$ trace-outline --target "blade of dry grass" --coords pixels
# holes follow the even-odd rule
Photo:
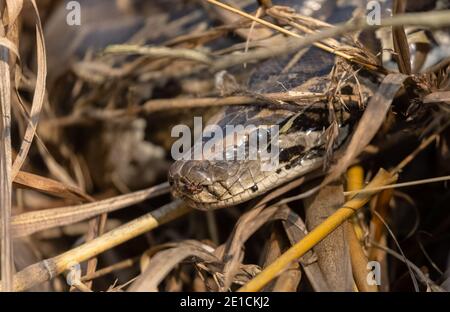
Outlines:
[[[398,67],[400,72],[404,74],[411,74],[412,71],[411,66],[409,49],[408,40],[405,32],[404,25],[398,26],[392,26],[392,31],[394,50],[396,52],[396,56]],[[395,15],[400,14],[405,12],[406,4],[406,0],[395,0],[393,4],[393,12]]]
[[[36,190],[44,193],[63,198],[80,201],[95,201],[93,198],[81,190],[77,188],[58,181],[23,171],[19,171],[15,178],[13,182],[16,187],[19,187]]]
[[[19,58],[19,53],[17,47],[12,41],[5,37],[1,37],[3,38],[0,38],[0,45],[6,48],[10,51],[13,52],[16,57]]]
[[[344,195],[348,196],[352,196],[358,193],[361,193],[373,191],[380,191],[394,188],[398,188],[425,184],[432,183],[442,182],[450,180],[450,176],[444,176],[440,177],[437,177],[407,182],[391,184],[380,187],[375,188],[373,189],[369,189],[349,191],[344,192]]]
[[[264,209],[264,206],[260,206],[249,211],[243,215],[241,217],[236,224],[232,235],[230,235],[225,247],[225,251],[223,257],[225,264],[223,271],[224,277],[224,284],[221,291],[227,291],[233,282],[235,277],[239,270],[244,254],[244,244],[259,228],[269,221],[272,216],[277,212],[278,207],[273,207]]]
[[[11,170],[12,159],[11,148],[11,81],[9,63],[9,51],[4,47],[0,45],[0,110],[1,114],[0,135],[1,140],[0,153],[0,208],[1,230],[1,266],[2,288],[6,291],[12,291],[12,277],[14,270],[13,263],[12,244],[10,232],[11,202],[12,183]],[[5,31],[2,24],[1,32],[3,36]]]
[[[392,238],[396,246],[399,250],[402,256],[407,267],[413,283],[414,288],[416,292],[420,292],[416,278],[410,265],[395,235],[387,223],[381,215],[375,210],[373,210],[373,212],[376,216],[382,223]]]
[[[389,254],[399,260],[410,266],[410,267],[414,272],[415,274],[424,285],[431,288],[433,291],[442,292],[446,292],[446,290],[441,287],[428,277],[429,276],[425,273],[418,267],[412,262],[404,257],[403,255],[391,249],[384,246],[380,245],[375,242],[371,241],[369,246],[373,247],[378,248]]]
[[[39,231],[70,224],[78,222],[92,218],[104,213],[111,212],[143,201],[166,193],[168,192],[168,183],[164,183],[159,185],[143,190],[128,194],[118,196],[99,201],[79,205],[28,212],[12,217],[11,222],[11,235],[14,237],[20,237],[32,234]]]
[[[104,53],[109,54],[135,54],[158,58],[164,57],[177,58],[195,61],[206,64],[211,64],[212,60],[204,53],[190,49],[180,48],[154,47],[143,46],[133,45],[112,45],[107,47],[104,51]]]
[[[111,273],[115,271],[116,271],[131,267],[137,263],[139,262],[139,257],[134,257],[136,258],[127,259],[119,262],[107,267],[100,269],[98,269],[95,273],[83,276],[82,275],[81,281],[84,282],[93,280]]]
[[[279,32],[299,39],[305,37],[301,35],[267,21],[256,16],[251,15],[241,10],[215,0],[205,0],[212,4],[234,13],[238,14],[246,18],[263,25],[271,29],[273,29]],[[367,66],[368,68],[375,69],[379,68],[378,64],[374,63],[370,63],[370,58],[362,58],[355,55],[351,55],[345,52],[341,51],[334,46],[330,46],[321,42],[316,41],[311,43],[319,48],[342,57],[348,60]],[[271,11],[275,12],[277,7],[272,7],[267,11]],[[293,23],[290,24],[294,26],[301,27],[300,25]],[[308,29],[308,32],[313,33],[315,32]],[[277,14],[272,14],[273,16],[277,16]]]
[[[16,157],[12,166],[12,177],[14,178],[20,170],[29,150],[33,140],[39,120],[39,116],[43,105],[46,91],[46,85],[47,65],[46,58],[45,43],[42,26],[38,9],[35,0],[30,0],[34,10],[36,18],[36,33],[37,67],[37,77],[30,115],[27,121],[28,122],[19,152]]]

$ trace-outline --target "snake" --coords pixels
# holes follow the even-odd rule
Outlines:
[[[204,210],[209,210],[236,205],[254,198],[294,179],[307,174],[324,166],[327,152],[327,141],[326,134],[332,123],[326,103],[317,103],[301,107],[292,103],[277,104],[267,100],[267,103],[226,107],[208,122],[222,129],[225,134],[227,126],[241,125],[245,130],[249,126],[254,126],[252,131],[267,131],[268,126],[277,125],[279,130],[276,140],[278,144],[277,165],[269,170],[263,170],[261,159],[236,159],[224,157],[210,157],[206,159],[181,159],[174,162],[169,170],[168,178],[173,195],[182,199],[193,207]],[[286,91],[291,92],[324,93],[329,86],[331,72],[335,63],[335,55],[311,46],[289,70],[284,70],[294,55],[283,55],[262,62],[250,76],[247,89],[257,94]],[[337,113],[338,135],[331,149],[335,150],[340,148],[350,135],[353,121],[349,113],[343,109]],[[246,133],[245,140],[231,140],[231,151],[242,149],[248,151],[250,133]],[[322,1],[319,7],[323,9],[308,14],[314,16],[328,13],[334,9],[335,1]],[[296,1],[292,7],[301,12],[307,10],[312,1]],[[202,136],[197,143],[206,144],[213,139],[226,146],[225,137],[213,138]],[[224,156],[225,149],[217,151],[222,154],[212,156]],[[186,153],[193,155],[193,149]]]
[[[279,131],[276,139],[278,143],[277,164],[270,170],[263,170],[261,159],[229,159],[225,157],[210,157],[206,159],[179,159],[172,164],[169,170],[168,178],[173,196],[183,199],[189,205],[202,210],[211,210],[236,205],[257,197],[294,179],[324,168],[328,153],[338,150],[349,140],[355,121],[354,114],[343,107],[334,111],[333,119],[326,101],[302,105],[289,102],[278,103],[264,99],[252,105],[227,106],[208,122],[225,131],[228,125],[241,125],[245,128],[251,125],[259,131],[267,131],[267,126],[278,126]],[[298,61],[286,70],[295,54],[277,56],[261,62],[249,77],[247,88],[256,95],[276,92],[304,92],[314,94],[326,92],[330,86],[330,77],[336,62],[335,55],[313,46],[306,50]],[[313,17],[337,11],[335,1],[316,1],[321,9],[308,14]],[[248,152],[249,134],[242,140],[231,140],[233,145],[230,151],[235,151],[241,148]],[[303,12],[311,5],[311,1],[290,1],[297,11]],[[201,137],[198,142],[204,144],[213,140],[225,146],[225,137]],[[330,147],[327,134],[333,125],[337,125],[337,133]],[[218,149],[216,156],[222,156],[227,151]],[[186,152],[193,155],[193,150]]]

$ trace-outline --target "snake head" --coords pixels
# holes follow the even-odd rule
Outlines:
[[[257,195],[260,191],[257,185],[264,178],[266,173],[260,172],[260,163],[257,161],[230,161],[188,160],[178,160],[173,163],[169,170],[169,174],[168,178],[173,196],[182,199],[188,204],[198,209],[207,210],[221,208],[237,204]],[[263,191],[271,183],[268,179],[260,185]]]

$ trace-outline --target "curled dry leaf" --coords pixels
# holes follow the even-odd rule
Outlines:
[[[178,245],[176,247],[162,251],[153,256],[146,269],[137,280],[133,283],[129,289],[129,291],[133,292],[158,291],[158,286],[171,270],[178,265],[184,260],[190,257],[193,257],[200,260],[200,262],[219,262],[220,260],[212,253],[213,249],[211,247],[196,241],[190,240],[176,244]]]
[[[238,221],[232,234],[226,244],[223,257],[225,264],[223,271],[224,277],[224,284],[221,290],[228,290],[232,283],[236,274],[238,273],[240,265],[243,259],[244,253],[243,248],[246,241],[261,227],[270,220],[270,219],[276,212],[278,208],[275,207],[264,209],[264,205],[260,207],[253,209],[243,215]]]

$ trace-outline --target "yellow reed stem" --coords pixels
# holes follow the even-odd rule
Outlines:
[[[347,191],[352,191],[359,190],[363,188],[364,178],[364,171],[362,167],[358,165],[357,165],[350,167],[347,172]]]
[[[357,191],[362,189],[364,185],[364,170],[361,165],[357,165],[350,167],[347,171],[347,191]],[[362,240],[364,232],[357,220],[356,215],[352,220],[352,224],[354,228],[355,234],[358,240]],[[353,196],[347,196],[348,200]]]

